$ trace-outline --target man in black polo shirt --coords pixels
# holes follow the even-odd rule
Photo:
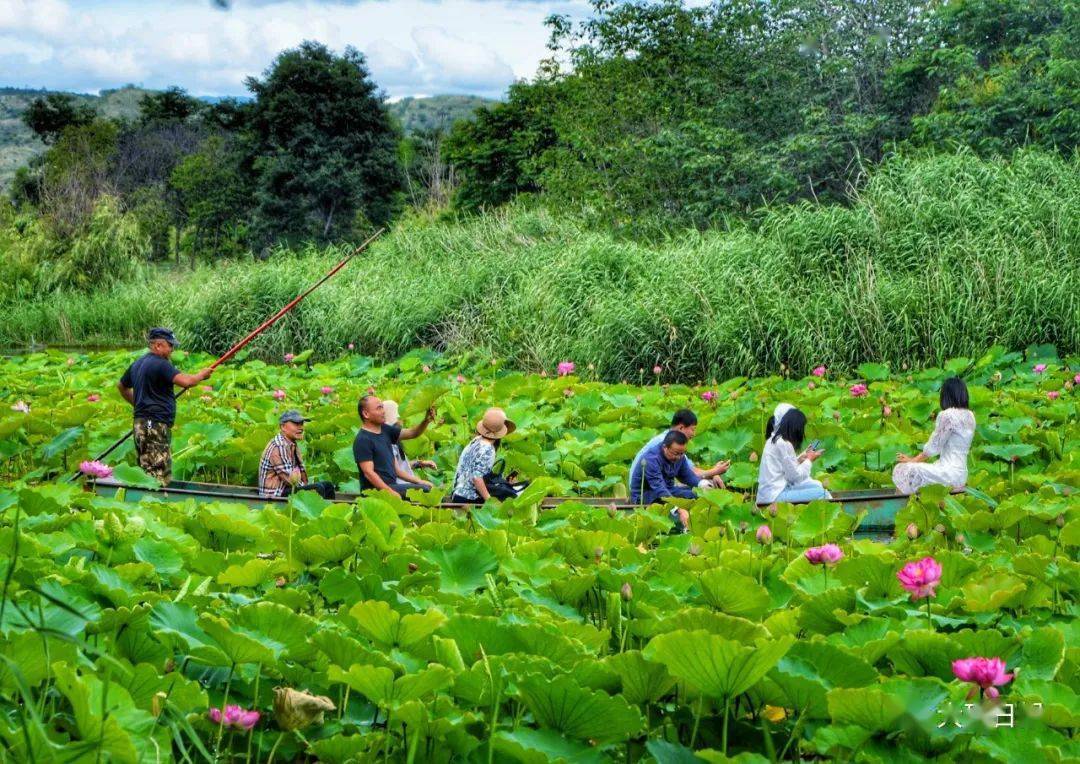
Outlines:
[[[420,424],[410,428],[402,428],[400,424],[385,425],[385,408],[382,401],[374,395],[365,395],[359,400],[358,410],[362,423],[353,444],[354,457],[360,473],[360,483],[363,490],[376,489],[395,493],[403,497],[408,489],[430,490],[431,484],[423,480],[420,484],[407,482],[400,479],[392,448],[398,441],[419,437],[435,417],[434,409],[429,409]]]
[[[171,479],[171,429],[175,419],[176,407],[173,385],[188,389],[210,377],[213,370],[206,368],[193,375],[182,373],[171,363],[170,358],[178,343],[172,331],[164,328],[153,328],[148,333],[149,352],[134,362],[123,375],[117,385],[121,396],[134,407],[133,430],[139,465],[149,474],[166,485]]]

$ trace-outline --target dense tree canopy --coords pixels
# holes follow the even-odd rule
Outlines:
[[[76,127],[90,123],[95,117],[94,109],[84,104],[79,104],[73,96],[61,93],[35,99],[23,114],[23,122],[46,143],[53,143],[67,127]]]

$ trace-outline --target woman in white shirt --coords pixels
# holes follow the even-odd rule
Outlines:
[[[765,444],[760,458],[757,503],[761,505],[777,502],[802,503],[830,497],[820,481],[810,478],[812,464],[823,452],[809,449],[797,456],[805,436],[806,417],[801,411],[789,404],[781,403],[776,408],[767,426]]]
[[[912,494],[925,485],[939,484],[963,488],[967,479],[967,459],[976,426],[975,418],[969,407],[969,398],[966,386],[961,379],[955,377],[949,379],[943,384],[940,395],[941,410],[936,419],[934,431],[920,453],[913,457],[903,454],[897,456],[898,463],[893,471],[893,480],[898,492],[905,494]],[[937,462],[926,463],[931,456],[938,456]]]

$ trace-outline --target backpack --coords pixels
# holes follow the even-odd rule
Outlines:
[[[528,481],[513,483],[502,474],[505,467],[505,460],[500,459],[493,465],[491,470],[482,477],[491,497],[501,500],[516,498],[529,483]],[[513,472],[510,477],[514,476]]]

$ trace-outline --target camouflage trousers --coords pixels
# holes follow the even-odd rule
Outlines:
[[[170,481],[172,468],[171,445],[171,426],[158,421],[136,418],[133,424],[133,430],[139,466],[148,474],[165,484]]]

